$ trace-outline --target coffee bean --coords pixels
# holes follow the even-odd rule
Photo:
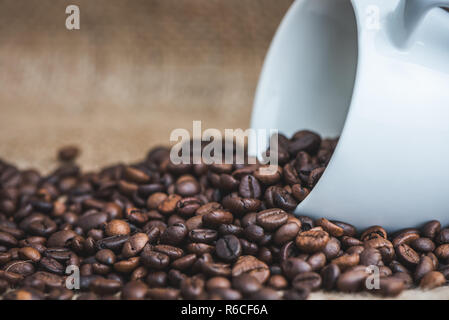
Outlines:
[[[268,283],[268,285],[274,289],[279,290],[281,290],[287,288],[289,284],[288,283],[287,279],[284,276],[280,275],[273,275],[269,278]]]
[[[283,225],[287,222],[288,216],[286,212],[280,209],[268,209],[257,213],[256,217],[256,221],[258,225],[262,226],[264,229],[269,230],[275,230]]]
[[[281,298],[281,293],[276,290],[266,287],[253,293],[249,296],[249,299],[254,300],[280,300]]]
[[[122,292],[122,299],[127,300],[144,300],[146,296],[148,288],[145,284],[139,281],[132,281],[130,282],[129,282],[123,287]]]
[[[122,255],[126,258],[128,258],[136,255],[140,253],[148,242],[149,241],[149,237],[147,234],[143,233],[137,233],[130,237],[128,241],[124,243],[122,250]]]
[[[422,237],[424,238],[418,238],[410,242],[410,246],[414,249],[419,252],[431,252],[435,250],[435,245],[433,241],[431,239]]]
[[[194,242],[207,243],[212,243],[217,239],[218,233],[218,232],[212,229],[194,229],[189,232],[189,236],[190,240]]]
[[[153,251],[144,251],[141,255],[141,257],[143,264],[150,268],[158,270],[161,270],[165,268],[169,265],[170,260],[168,255],[159,252]]]
[[[289,300],[306,300],[308,297],[310,293],[310,291],[308,288],[304,287],[300,287],[299,289],[293,289],[289,290],[284,293],[284,299]]]
[[[419,262],[420,258],[418,254],[411,247],[406,244],[400,244],[396,249],[396,253],[400,261],[406,265],[411,266],[416,266]]]
[[[331,260],[337,257],[341,249],[341,245],[339,240],[334,237],[331,237],[323,249],[323,253],[325,254],[327,260]]]
[[[364,231],[361,235],[360,238],[362,241],[366,241],[379,237],[385,239],[387,239],[387,233],[382,227],[378,226],[372,226]]]
[[[288,152],[292,155],[296,155],[299,151],[304,151],[312,155],[317,154],[318,150],[321,143],[321,139],[320,136],[313,132],[306,130],[296,132],[291,141],[288,145]]]
[[[300,227],[297,223],[291,222],[292,223],[287,223],[278,228],[275,233],[273,239],[276,244],[281,245],[295,239],[299,232],[300,231]]]
[[[107,236],[127,235],[131,233],[130,227],[128,223],[122,220],[112,220],[106,225],[105,232]]]
[[[365,286],[365,279],[370,275],[363,270],[350,270],[340,275],[337,281],[337,287],[340,291],[344,292],[348,292],[348,293],[361,291]]]
[[[370,289],[367,291],[372,292],[387,297],[395,297],[399,295],[405,288],[404,282],[394,277],[387,277],[385,278],[381,278],[379,281],[379,289]]]
[[[367,248],[361,252],[360,255],[360,264],[367,266],[377,266],[382,264],[383,263],[381,254],[378,249],[372,248]]]
[[[437,235],[435,238],[436,243],[441,245],[442,244],[449,244],[449,228],[443,228],[445,229],[441,229],[441,230]]]
[[[122,285],[119,281],[115,280],[108,279],[102,278],[101,277],[94,280],[90,283],[90,289],[95,293],[101,295],[114,294],[120,290]]]
[[[238,258],[232,269],[232,276],[235,277],[239,276],[243,274],[248,274],[254,277],[261,283],[265,283],[268,279],[270,275],[270,271],[268,266],[263,262],[252,256],[242,256]]]
[[[74,146],[66,146],[58,150],[58,159],[61,161],[71,161],[75,159],[80,153],[80,151],[78,147]]]
[[[233,276],[232,285],[233,287],[244,295],[249,295],[258,291],[262,289],[262,286],[259,280],[251,275],[247,273],[244,273],[238,276],[234,277]]]
[[[359,264],[360,258],[359,254],[355,253],[351,254],[344,254],[336,258],[331,261],[332,263],[337,265],[343,272],[348,269]]]
[[[161,238],[161,242],[164,243],[171,245],[177,245],[181,243],[186,237],[188,233],[187,226],[186,228],[185,224],[179,223],[177,223],[169,227],[162,233]]]
[[[202,216],[202,221],[205,226],[216,227],[222,224],[231,224],[233,221],[233,217],[232,213],[229,212],[224,210],[218,209],[214,210],[207,213]]]
[[[303,259],[297,258],[292,258],[294,257],[286,259],[282,263],[282,270],[286,277],[290,279],[292,279],[298,274],[312,271],[312,267],[305,261]]]
[[[315,221],[315,225],[320,226],[324,229],[323,230],[330,234],[330,235],[335,237],[339,237],[344,235],[344,229],[335,224],[324,218],[321,218]]]
[[[434,220],[427,222],[422,228],[422,236],[425,237],[429,238],[433,240],[439,234],[441,229],[441,225],[439,221],[435,220]]]
[[[315,252],[323,250],[329,240],[329,234],[322,230],[317,230],[311,229],[311,230],[303,232],[298,235],[296,239],[296,244],[299,249],[305,252]]]
[[[330,290],[334,289],[335,286],[338,278],[339,278],[340,274],[340,270],[338,266],[334,264],[331,263],[325,267],[321,270],[322,284],[322,285],[325,290]]]
[[[236,236],[232,235],[226,235],[218,240],[216,244],[216,253],[219,258],[225,261],[230,262],[236,260],[242,253],[242,248],[239,240]]]
[[[313,272],[306,272],[296,275],[292,282],[292,284],[293,288],[298,289],[304,287],[308,288],[309,290],[314,291],[318,290],[321,286],[322,282],[321,276],[317,273]]]
[[[0,232],[0,245],[4,245],[8,247],[12,247],[17,245],[18,243],[17,239],[12,236],[11,234],[4,232]]]
[[[25,260],[31,260],[31,261],[36,263],[40,261],[41,257],[41,256],[40,252],[32,247],[24,247],[19,250],[19,257],[20,257]]]
[[[324,253],[322,252],[318,252],[316,253],[311,255],[307,260],[308,263],[311,267],[313,271],[318,271],[325,266],[326,262],[326,257]]]
[[[116,257],[113,251],[109,249],[103,249],[99,251],[98,251],[95,256],[96,260],[101,263],[104,264],[108,265],[112,265],[115,263],[116,259]]]
[[[134,183],[141,184],[149,183],[150,181],[150,177],[144,172],[136,168],[130,167],[126,167],[124,170],[123,175],[124,173],[124,178],[129,181]]]
[[[428,273],[435,270],[435,267],[430,257],[426,256],[421,256],[420,261],[417,266],[414,273],[414,280],[418,282],[419,281]]]
[[[443,285],[446,283],[446,279],[442,273],[437,271],[432,271],[428,273],[421,279],[421,280],[419,284],[421,288],[426,289],[432,289]]]

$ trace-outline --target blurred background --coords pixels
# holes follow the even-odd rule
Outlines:
[[[175,128],[192,129],[192,120],[203,120],[203,128],[248,128],[254,92],[265,54],[278,25],[293,0],[81,0],[73,1],[57,0],[0,0],[0,158],[16,163],[21,167],[35,167],[44,171],[54,168],[57,148],[67,144],[76,144],[82,148],[81,163],[85,169],[95,169],[106,164],[141,159],[152,145],[168,145],[170,132]],[[81,29],[70,31],[65,28],[65,7],[74,3],[80,7]]]

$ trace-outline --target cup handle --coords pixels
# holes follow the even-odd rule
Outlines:
[[[412,36],[418,26],[422,20],[431,9],[438,7],[449,7],[449,0],[405,0],[405,3],[403,15],[403,25],[404,31],[403,44],[405,45],[409,44]]]

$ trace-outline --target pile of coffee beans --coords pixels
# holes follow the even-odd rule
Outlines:
[[[352,292],[366,291],[385,296],[396,296],[405,289],[417,286],[428,289],[444,285],[449,274],[449,228],[443,228],[438,221],[427,222],[421,229],[408,228],[389,235],[380,225],[358,231],[348,223],[292,215],[293,210],[308,194],[320,178],[336,146],[337,139],[323,139],[311,131],[299,131],[291,139],[279,134],[279,148],[269,151],[278,153],[279,167],[269,174],[263,174],[259,164],[175,164],[170,161],[168,148],[154,148],[142,162],[129,165],[120,164],[104,168],[98,172],[82,172],[74,162],[79,152],[75,147],[64,148],[57,153],[62,165],[45,177],[35,170],[20,170],[12,165],[0,160],[0,296],[5,299],[305,299],[317,290]]]

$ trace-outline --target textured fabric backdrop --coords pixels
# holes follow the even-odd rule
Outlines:
[[[21,167],[35,167],[46,172],[54,168],[56,149],[61,145],[74,143],[82,147],[81,165],[86,169],[95,169],[103,165],[121,161],[132,161],[143,157],[150,147],[159,144],[168,145],[170,131],[175,128],[191,128],[193,120],[203,120],[203,128],[244,128],[248,126],[254,92],[265,53],[277,27],[292,0],[81,0],[75,1],[57,0],[0,0],[0,158],[17,163]],[[65,7],[75,2],[81,9],[81,30],[68,32],[65,27]],[[400,297],[407,299],[449,299],[449,289],[443,288],[429,292],[407,291]],[[312,295],[312,299],[336,299],[371,298],[365,295],[324,294],[320,292]]]

